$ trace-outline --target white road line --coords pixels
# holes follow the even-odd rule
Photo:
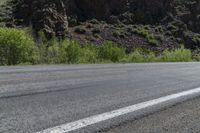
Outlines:
[[[68,132],[77,130],[85,127],[91,125],[104,121],[117,117],[130,113],[143,109],[149,107],[159,104],[169,101],[175,100],[179,98],[192,95],[198,93],[200,93],[200,88],[196,88],[191,90],[185,91],[179,93],[173,94],[156,99],[144,102],[130,106],[122,108],[101,114],[96,115],[86,118],[79,120],[74,122],[68,123],[51,128],[42,131],[36,133],[68,133]]]

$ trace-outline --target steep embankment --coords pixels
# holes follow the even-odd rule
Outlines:
[[[188,48],[194,49],[200,46],[200,19],[200,0],[126,0],[54,0],[45,0],[41,1],[35,0],[11,0],[11,2],[7,4],[11,8],[9,13],[8,11],[3,15],[10,16],[3,20],[7,26],[29,26],[31,25],[36,35],[39,31],[43,31],[49,39],[53,36],[74,38],[86,43],[86,42],[98,44],[106,40],[113,41],[126,47],[128,51],[135,47],[149,48],[157,51],[161,51],[167,48],[172,48],[180,46],[180,44],[184,44]]]

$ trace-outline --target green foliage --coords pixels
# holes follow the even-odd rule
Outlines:
[[[191,51],[182,47],[178,49],[170,50],[166,50],[158,56],[152,51],[148,50],[140,49],[135,49],[131,54],[126,54],[124,48],[118,46],[112,42],[108,41],[99,46],[90,45],[86,45],[83,47],[81,47],[80,43],[77,41],[67,39],[62,41],[55,38],[48,40],[45,38],[44,34],[40,33],[40,39],[39,44],[35,44],[32,38],[29,36],[22,30],[10,28],[0,28],[0,65],[11,65],[22,64],[26,63],[33,64],[39,63],[40,64],[61,64],[59,63],[67,64],[90,63],[120,62],[128,63],[131,62],[158,62],[156,61],[165,62],[180,62],[184,61],[184,62],[192,60],[192,55]],[[200,56],[199,52],[195,52],[197,53],[193,55],[193,59],[200,60]]]
[[[111,42],[109,41],[106,42],[105,41],[103,45],[99,47],[98,52],[98,57],[103,60],[109,60],[115,62],[121,61],[119,60],[122,59],[125,55],[125,50],[122,48],[117,46]]]
[[[60,52],[58,51],[60,50],[59,47],[60,46],[57,41],[56,39],[52,39],[48,41],[42,31],[41,33],[40,31],[39,36],[39,44],[37,44],[38,49],[39,57],[38,63],[41,64],[47,64],[47,63],[51,64],[60,63],[58,60],[58,56]]]
[[[0,27],[5,27],[5,22],[6,22],[11,19],[10,16],[11,18],[10,14],[11,10],[9,6],[7,4],[8,0],[0,0]]]
[[[101,46],[99,47],[87,45],[85,47],[81,48],[79,43],[77,41],[69,40],[63,40],[65,41],[55,43],[47,48],[46,54],[40,54],[46,57],[42,57],[44,62],[42,63],[48,63],[52,64],[57,63],[65,63],[69,64],[86,63],[92,63],[112,61],[113,62],[119,62],[125,55],[125,50],[122,48],[115,45],[111,42],[106,42]]]
[[[192,47],[196,49],[196,46],[199,46],[200,42],[200,34],[199,33],[189,32],[191,31],[187,31],[185,32],[184,33],[184,38],[188,39],[187,40],[187,43],[191,45],[192,46],[194,46]]]
[[[174,33],[178,30],[176,26],[172,23],[169,23],[167,26],[167,30],[168,30]]]
[[[66,40],[68,39],[61,41],[53,41],[50,43],[47,44],[52,44],[48,47],[46,47],[46,45],[44,44],[40,44],[40,48],[42,53],[40,55],[42,56],[40,57],[42,61],[39,63],[55,64],[64,63],[62,64],[67,64],[92,63],[96,63],[98,59],[97,58],[97,51],[95,47],[89,46],[89,45],[82,48],[80,46],[79,42],[72,40]],[[45,51],[45,46],[46,48],[46,50]]]
[[[157,60],[154,52],[149,50],[147,51],[140,49],[136,49],[132,52],[134,53],[129,54],[127,58],[128,58],[128,62],[134,62],[138,63],[145,62],[155,62]]]
[[[160,56],[156,56],[154,52],[149,50],[136,49],[132,52],[134,53],[129,54],[123,61],[130,62],[134,62],[138,63],[145,62],[187,62],[192,60],[192,54],[190,50],[186,49],[183,47],[180,48],[172,50],[165,50]],[[197,55],[196,55],[197,57],[199,56]]]
[[[23,31],[19,29],[9,28],[0,28],[0,65],[14,65],[22,63],[36,63],[37,57],[36,47],[35,47],[33,39],[29,36]]]
[[[200,61],[200,49],[198,48],[196,48],[192,53],[192,59],[195,61]]]
[[[163,27],[160,25],[161,26],[157,26],[155,29],[155,31],[159,33],[163,33],[164,31]]]
[[[91,64],[100,62],[98,58],[97,52],[97,48],[93,47],[95,46],[88,46],[90,45],[86,46],[85,47],[81,49],[79,63],[84,64],[82,63],[86,64],[84,63],[90,63]]]
[[[49,63],[54,64],[61,63],[74,64],[79,62],[79,61],[81,50],[80,44],[76,41],[69,40],[65,40],[60,42],[56,41],[53,44],[47,48],[46,56],[44,61],[46,62],[44,63]]]
[[[54,43],[54,44],[47,48],[47,53],[45,54],[48,54],[44,57],[46,57],[46,62],[49,64],[57,64],[61,63],[61,51],[60,47],[58,43]]]
[[[67,63],[74,64],[74,63],[78,63],[80,56],[81,49],[80,44],[76,41],[65,40],[62,45],[62,51],[64,52],[63,57],[66,59]]]
[[[169,51],[171,50],[165,50],[162,54],[160,59],[162,60],[160,61],[169,62],[187,62],[192,60],[192,54],[190,50],[186,49],[182,46],[183,47],[173,50]]]
[[[148,26],[135,26],[133,30],[131,31],[134,33],[142,36],[147,39],[148,42],[153,45],[157,46],[159,43],[157,39],[155,37],[150,31],[150,27]]]

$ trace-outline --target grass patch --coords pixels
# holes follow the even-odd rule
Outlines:
[[[182,46],[183,47],[173,50],[169,51],[171,50],[165,50],[161,55],[160,60],[164,62],[187,62],[192,61],[192,54],[190,50],[186,49]]]
[[[103,45],[99,47],[98,52],[98,57],[102,60],[109,60],[113,62],[119,62],[125,55],[125,50],[121,47],[119,47],[113,43],[109,41],[106,42],[105,41]]]
[[[130,54],[128,55],[127,60],[129,62],[134,62],[138,63],[147,62],[153,62],[157,61],[157,59],[155,53],[152,51],[148,51],[150,50],[146,51],[141,49],[137,49],[135,50]]]

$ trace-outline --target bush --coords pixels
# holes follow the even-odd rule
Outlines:
[[[35,63],[37,62],[37,58],[36,47],[35,47],[33,39],[24,32],[23,30],[11,28],[0,28],[0,65],[14,65],[22,63]]]
[[[105,44],[101,44],[103,45],[99,47],[98,52],[98,57],[101,59],[105,60],[109,60],[113,62],[117,62],[121,60],[125,55],[125,51],[124,49],[113,44],[112,42],[108,41],[106,42],[103,43]]]
[[[51,64],[57,64],[61,63],[61,52],[60,47],[58,43],[54,43],[53,45],[47,48],[47,50],[46,63]]]
[[[198,61],[199,63],[200,59],[200,54],[197,54],[193,55],[193,57],[194,61]]]
[[[171,50],[166,50],[162,53],[161,57],[161,61],[168,62],[187,62],[192,60],[192,54],[190,50],[186,49],[182,46],[183,47],[173,50],[169,51]]]
[[[91,64],[99,62],[98,60],[97,49],[93,46],[85,46],[85,47],[81,49],[80,57],[79,62],[80,63],[93,63]]]
[[[145,51],[141,49],[137,49],[132,52],[134,53],[129,54],[127,58],[128,58],[128,62],[134,62],[138,63],[143,62],[155,62],[156,61],[156,57],[154,52],[150,51]]]
[[[200,61],[200,49],[198,48],[196,49],[192,52],[192,59],[194,59],[194,61]]]
[[[150,31],[150,27],[148,26],[137,26],[134,30],[133,28],[133,33],[137,34],[141,36],[142,36],[147,39],[148,43],[152,44],[152,45],[156,46],[160,43],[159,42],[155,37]]]
[[[77,41],[69,40],[64,40],[61,44],[60,48],[61,56],[61,63],[67,63],[71,64],[78,63],[80,58],[81,49],[80,45]]]
[[[69,64],[90,63],[96,63],[97,61],[97,52],[95,47],[91,46],[88,45],[82,48],[81,48],[79,43],[76,41],[69,40],[65,40],[61,42],[54,42],[54,44],[47,48],[47,55],[45,56],[46,60],[45,64],[46,63],[54,64],[65,63]]]
[[[61,41],[55,40],[54,41],[52,40],[46,44],[40,44],[40,55],[41,55],[40,59],[42,60],[41,63],[54,64],[64,63],[71,64],[79,63],[80,57],[81,59],[81,54],[82,48],[81,48],[79,43],[76,41],[66,39],[66,40]],[[49,45],[51,46],[47,46],[47,44]]]
[[[160,56],[156,56],[154,52],[150,51],[151,50],[136,49],[130,54],[126,54],[124,48],[118,46],[112,42],[108,41],[103,43],[100,47],[88,45],[81,47],[80,43],[76,41],[72,40],[67,40],[60,41],[55,38],[48,40],[41,34],[40,39],[40,44],[36,47],[32,38],[27,35],[23,30],[10,28],[0,28],[0,65],[14,65],[18,64],[27,63],[33,64],[37,63],[58,64],[63,63],[72,64],[83,63],[118,62],[122,62],[126,63],[131,62],[151,62],[160,61],[171,62],[192,61],[192,55],[191,51],[182,47],[178,49],[172,50],[165,50]],[[200,61],[200,55],[198,50],[193,54],[193,58]],[[149,37],[154,40],[152,36]]]

